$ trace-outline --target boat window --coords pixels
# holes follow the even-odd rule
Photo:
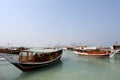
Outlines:
[[[22,52],[22,56],[26,56],[27,52]]]

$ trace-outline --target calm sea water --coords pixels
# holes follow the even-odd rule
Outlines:
[[[35,70],[28,72],[23,72],[18,69],[14,66],[8,62],[6,61],[0,61],[0,80],[120,80],[120,55],[116,55],[114,58],[110,59],[93,58],[87,57],[79,56],[70,51],[65,51],[64,50],[63,55],[60,62],[54,65],[40,69]]]

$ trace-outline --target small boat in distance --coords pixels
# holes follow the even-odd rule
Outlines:
[[[116,42],[111,46],[111,48],[115,54],[120,54],[120,43]]]
[[[118,50],[119,49],[120,51],[120,44],[113,44],[113,48],[114,50]]]
[[[0,53],[4,53],[13,54],[19,54],[21,51],[28,50],[31,48],[21,47],[0,47]]]
[[[15,50],[6,48],[0,48],[0,53],[4,53],[13,54],[19,54],[21,52],[19,50]]]
[[[109,59],[111,51],[108,49],[102,48],[90,47],[92,48],[85,47],[81,47],[83,48],[76,48],[72,51],[75,51],[73,52],[79,55],[85,56],[98,57],[102,57],[100,58],[104,57],[108,57]]]
[[[6,53],[0,54],[0,55],[10,62],[15,66],[21,70],[24,71],[29,71],[29,70],[38,68],[50,65],[59,61],[60,61],[60,59],[62,55],[62,49],[58,49],[60,50],[55,50],[45,51],[47,52],[43,51],[45,52],[32,51],[28,50],[22,52],[21,51],[19,55],[15,54],[4,54]]]

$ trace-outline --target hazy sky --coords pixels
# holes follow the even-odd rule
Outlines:
[[[43,46],[51,44],[52,45],[58,44],[67,45],[73,43],[77,43],[85,45],[112,45],[115,41],[120,42],[120,0],[0,0],[0,45],[6,45],[8,42],[10,45],[19,46]]]

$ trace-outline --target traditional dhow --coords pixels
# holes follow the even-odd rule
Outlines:
[[[85,56],[98,57],[110,57],[110,55],[111,51],[108,49],[101,48],[91,47],[92,48],[85,47],[87,48],[81,47],[83,48],[76,48],[74,49],[74,53],[78,54],[79,55]]]
[[[28,50],[30,51],[24,51],[19,54],[20,55],[14,54],[3,54],[5,53],[1,54],[0,55],[10,62],[18,68],[23,71],[29,71],[29,70],[38,68],[43,67],[49,65],[50,65],[59,61],[60,61],[60,59],[62,55],[62,49],[58,49],[60,50],[53,50],[44,52],[46,51],[43,52],[33,51]]]

